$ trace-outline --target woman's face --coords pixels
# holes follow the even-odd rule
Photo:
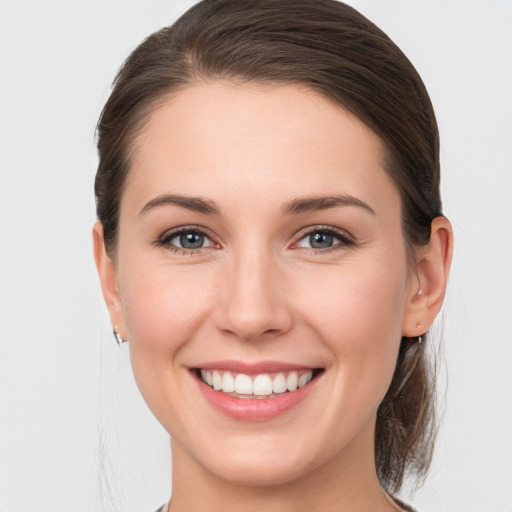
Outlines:
[[[419,286],[407,262],[398,191],[383,168],[383,153],[379,138],[353,116],[316,93],[296,86],[265,87],[211,82],[183,90],[153,112],[135,144],[133,162],[121,201],[118,248],[115,270],[122,312],[112,314],[121,334],[128,338],[134,373],[145,400],[172,437],[176,463],[197,465],[226,480],[249,483],[283,483],[334,462],[373,455],[373,436],[376,411],[390,383],[405,322],[410,315],[408,307]]]

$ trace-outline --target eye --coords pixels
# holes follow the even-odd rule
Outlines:
[[[295,245],[297,247],[318,250],[326,250],[334,248],[338,246],[343,246],[354,245],[354,241],[346,234],[333,229],[334,228],[316,228],[311,230],[310,230],[299,239]]]
[[[199,252],[203,249],[216,246],[212,239],[199,229],[187,228],[182,228],[180,229],[165,233],[157,242],[157,246],[162,246],[181,253],[188,254]]]
[[[174,237],[170,240],[170,243],[185,249],[198,249],[203,247],[205,243],[206,238],[203,234],[195,232],[185,232],[187,233],[182,233]]]

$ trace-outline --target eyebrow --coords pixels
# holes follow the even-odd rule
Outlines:
[[[215,215],[220,215],[220,211],[213,201],[204,198],[188,196],[168,194],[164,194],[148,201],[140,211],[139,215],[142,215],[152,209],[167,205],[175,205],[193,211],[204,214]]]
[[[331,196],[315,196],[296,199],[286,205],[283,209],[283,214],[300,214],[315,211],[319,211],[337,207],[353,206],[361,208],[367,211],[373,215],[377,213],[366,203],[350,195],[333,195]]]
[[[285,205],[282,210],[284,215],[296,215],[304,213],[329,209],[342,206],[342,207],[353,206],[361,208],[376,216],[375,211],[366,203],[350,195],[333,195],[331,196],[315,196],[298,198]],[[221,215],[220,211],[214,202],[208,199],[199,197],[170,194],[164,194],[148,201],[141,210],[139,215],[143,215],[150,210],[167,205],[175,205],[199,213],[211,215]]]

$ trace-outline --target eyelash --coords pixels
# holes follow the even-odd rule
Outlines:
[[[311,247],[307,249],[313,252],[313,254],[324,254],[331,251],[353,246],[355,245],[355,240],[349,235],[346,232],[335,229],[329,226],[312,226],[302,230],[298,237],[296,242],[292,245],[296,245],[301,241],[312,235],[317,233],[330,235],[339,242],[329,247],[320,249]]]
[[[157,239],[155,243],[156,247],[163,247],[175,253],[186,255],[194,255],[202,254],[203,250],[209,248],[210,246],[193,249],[183,248],[171,243],[171,240],[183,234],[194,234],[202,236],[209,240],[212,246],[219,246],[212,236],[202,228],[194,226],[184,226],[170,232],[166,232]],[[354,239],[345,232],[337,230],[329,226],[312,226],[307,228],[303,229],[292,246],[296,246],[298,243],[314,234],[326,234],[331,236],[339,242],[327,248],[303,248],[317,254],[319,254],[356,245]]]
[[[175,253],[186,255],[202,254],[203,250],[209,247],[202,247],[195,249],[188,249],[171,244],[171,240],[181,235],[188,234],[196,234],[204,237],[211,242],[212,246],[219,245],[210,234],[209,234],[202,228],[194,226],[184,226],[163,234],[155,242],[156,247],[163,247]]]

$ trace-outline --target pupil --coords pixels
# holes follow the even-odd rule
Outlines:
[[[204,240],[204,236],[198,233],[186,233],[180,235],[180,243],[183,248],[190,249],[194,249],[202,247]]]
[[[310,236],[310,243],[312,248],[322,248],[331,247],[333,243],[333,236],[327,233],[316,233]]]

